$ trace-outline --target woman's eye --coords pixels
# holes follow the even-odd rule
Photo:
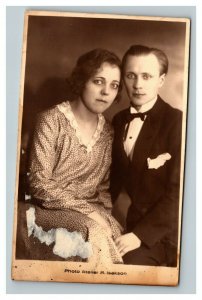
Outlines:
[[[103,83],[102,80],[98,79],[93,80],[94,83],[98,85],[101,85]]]
[[[115,83],[113,83],[112,86],[113,89],[118,89],[119,88],[119,84]]]

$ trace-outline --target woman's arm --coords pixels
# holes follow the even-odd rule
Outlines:
[[[57,116],[52,110],[46,112],[41,114],[38,118],[32,147],[30,161],[29,175],[28,177],[31,195],[35,198],[40,199],[44,207],[55,209],[72,209],[85,214],[91,214],[95,209],[94,205],[89,203],[85,200],[75,198],[73,193],[65,186],[60,186],[57,181],[52,176],[55,163],[56,156],[57,142],[59,131],[59,124]]]
[[[102,228],[106,231],[107,235],[112,236],[112,231],[108,222],[96,211],[93,212],[89,214],[88,213],[88,217],[92,219],[102,227],[104,227]]]
[[[101,202],[106,210],[109,212],[111,212],[112,208],[112,204],[111,197],[109,190],[109,175],[110,171],[108,169],[104,177],[98,188],[98,194],[99,202]]]

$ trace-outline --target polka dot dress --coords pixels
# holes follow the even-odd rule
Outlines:
[[[98,115],[98,123],[97,128],[91,140],[88,145],[83,145],[81,135],[70,105],[68,100],[40,114],[38,118],[31,152],[29,172],[28,178],[31,195],[43,208],[36,210],[36,224],[46,229],[62,227],[71,230],[69,231],[77,230],[81,232],[85,239],[92,242],[94,249],[94,256],[91,260],[96,264],[100,264],[109,262],[114,263],[121,263],[122,259],[117,250],[113,240],[121,234],[120,227],[116,220],[111,216],[111,199],[108,191],[109,187],[109,170],[111,162],[111,152],[113,133],[111,126],[102,115]],[[112,238],[109,238],[99,224],[89,218],[87,215],[95,211],[99,212],[105,220],[109,223],[112,230]]]

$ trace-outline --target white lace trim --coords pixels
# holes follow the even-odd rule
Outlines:
[[[92,148],[99,139],[105,123],[105,119],[102,114],[98,114],[98,124],[96,130],[93,135],[92,138],[88,144],[85,144],[82,140],[82,138],[80,130],[74,115],[71,108],[69,101],[65,101],[67,102],[62,102],[62,103],[57,105],[58,109],[63,113],[70,123],[71,127],[75,130],[75,133],[77,137],[80,144],[86,147],[87,152],[93,151],[92,150]]]
[[[48,246],[54,243],[53,252],[54,254],[66,259],[73,256],[79,256],[84,259],[89,258],[93,255],[93,251],[92,246],[90,242],[84,240],[80,232],[75,231],[70,233],[66,228],[60,228],[52,229],[48,231],[44,231],[42,227],[37,225],[35,222],[36,219],[35,214],[35,207],[31,207],[26,211],[26,215],[28,234],[28,238],[32,235],[36,238],[38,238],[41,243],[45,243]]]

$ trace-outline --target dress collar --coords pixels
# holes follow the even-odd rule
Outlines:
[[[89,143],[87,144],[85,144],[82,140],[81,132],[73,112],[70,104],[68,100],[57,105],[58,108],[60,112],[62,112],[68,121],[69,121],[70,125],[74,130],[80,144],[85,146],[87,150],[87,152],[91,152],[92,150],[92,148],[99,139],[105,123],[105,119],[103,115],[102,114],[98,114],[98,122],[97,127]]]

